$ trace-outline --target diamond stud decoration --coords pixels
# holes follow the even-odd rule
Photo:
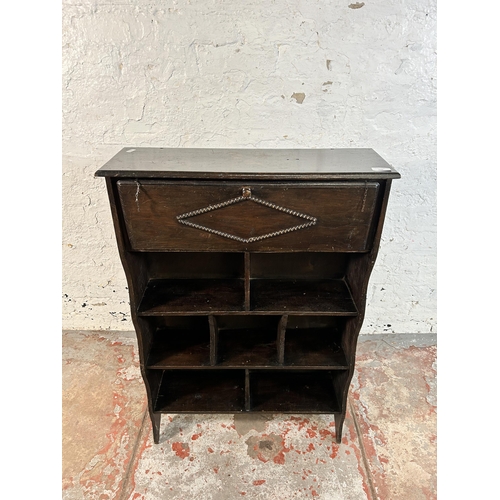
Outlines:
[[[250,187],[243,187],[241,196],[213,205],[179,215],[176,218],[181,224],[214,234],[226,238],[245,243],[250,243],[278,236],[310,227],[316,225],[317,218],[278,205],[258,198],[252,195]],[[198,224],[188,220],[193,217],[220,209],[232,205],[243,202],[248,202],[250,201],[267,207],[304,220],[307,222],[276,231],[257,236],[245,238]]]

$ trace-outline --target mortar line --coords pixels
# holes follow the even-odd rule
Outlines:
[[[373,500],[377,500],[377,496],[372,477],[362,437],[361,431],[354,409],[351,398],[349,398],[349,405],[350,409],[353,419],[355,429],[358,436],[360,447],[361,454],[364,468],[365,468],[368,486],[370,490]]]
[[[129,463],[127,467],[122,485],[122,489],[120,495],[119,500],[125,500],[126,491],[129,481],[130,473],[136,457],[138,448],[143,434],[144,425],[148,413],[148,409],[146,408],[139,430],[136,441],[134,445]]]

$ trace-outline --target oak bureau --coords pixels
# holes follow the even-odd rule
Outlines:
[[[124,148],[95,173],[106,180],[118,248],[128,283],[132,319],[137,335],[141,370],[146,388],[155,444],[159,442],[161,413],[225,413],[248,412],[289,413],[321,413],[334,415],[337,442],[341,441],[348,391],[354,369],[357,339],[364,318],[368,281],[377,256],[392,181],[401,175],[371,149],[203,149]]]

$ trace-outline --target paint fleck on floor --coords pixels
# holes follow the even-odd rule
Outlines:
[[[435,336],[382,335],[361,337],[358,345],[357,368],[352,384],[342,443],[336,444],[333,415],[163,415],[159,445],[153,444],[150,420],[146,414],[146,399],[139,368],[135,339],[128,333],[96,332],[63,332],[63,500],[142,500],[198,498],[202,500],[233,500],[238,498],[276,500],[304,499],[349,500],[436,499],[436,355]]]

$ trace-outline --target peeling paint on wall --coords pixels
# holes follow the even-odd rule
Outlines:
[[[305,98],[305,93],[293,93],[291,97],[293,99],[295,99],[298,104],[302,104]]]

